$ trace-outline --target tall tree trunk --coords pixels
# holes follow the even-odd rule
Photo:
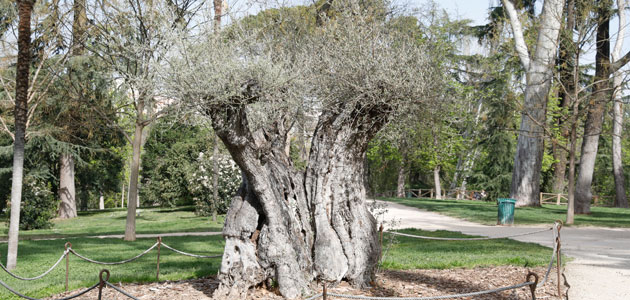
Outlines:
[[[558,92],[560,100],[558,104],[559,108],[563,113],[558,114],[554,121],[557,125],[559,129],[560,137],[554,138],[552,143],[553,154],[555,162],[553,166],[554,171],[553,190],[554,193],[564,193],[566,185],[567,151],[563,147],[557,144],[564,142],[558,139],[569,140],[569,130],[570,124],[564,120],[565,116],[564,112],[568,111],[570,104],[570,98],[574,89],[573,66],[575,49],[576,45],[573,41],[573,33],[575,25],[575,0],[568,0],[566,7],[566,23],[560,34],[560,46],[558,62],[560,83],[560,87]]]
[[[103,210],[105,209],[104,202],[104,198],[103,191],[101,190],[99,190],[99,210]]]
[[[404,198],[405,196],[405,186],[407,174],[407,172],[405,164],[405,159],[403,158],[400,163],[397,181],[397,197],[400,198]]]
[[[135,241],[136,237],[135,230],[135,225],[136,211],[138,196],[138,183],[142,137],[144,126],[140,121],[137,121],[135,127],[135,132],[132,144],[132,159],[130,169],[130,177],[127,207],[128,205],[124,241]]]
[[[217,215],[217,208],[219,201],[218,191],[219,189],[218,181],[219,173],[218,161],[219,157],[219,137],[215,135],[215,138],[213,150],[213,194],[211,206],[212,212],[212,221],[216,223]]]
[[[576,116],[572,122],[571,129],[570,139],[569,168],[569,178],[567,211],[566,224],[574,224],[575,202],[575,168],[577,136],[577,122],[578,118]],[[577,114],[578,105],[577,104],[573,106],[575,107],[574,114]]]
[[[511,187],[511,198],[517,199],[516,206],[540,206],[538,195],[540,191],[540,175],[544,146],[544,134],[541,125],[545,123],[545,116],[547,95],[549,90],[550,75],[547,66],[539,65],[535,62],[532,62],[532,68],[537,70],[528,72],[524,107],[521,116],[521,122],[516,151],[514,165]]]
[[[14,114],[15,122],[14,147],[12,175],[11,204],[11,209],[8,242],[7,265],[7,269],[15,269],[17,262],[18,242],[23,175],[25,136],[27,117],[27,104],[29,85],[29,72],[31,57],[30,47],[31,41],[31,17],[34,1],[26,0],[18,1],[19,16],[18,33],[18,53],[16,71],[16,90]]]
[[[622,75],[620,71],[616,71],[613,76],[613,123],[612,146],[613,173],[615,184],[615,196],[614,207],[629,208],[625,187],[625,179],[622,161],[622,145],[621,141],[622,135],[624,114],[620,91],[622,84]],[[626,19],[625,8],[626,10],[626,0],[617,0],[619,20],[619,28],[617,38],[614,49],[611,56],[613,61],[617,61],[620,57],[625,33]]]
[[[352,285],[365,286],[373,279],[373,274],[380,252],[376,229],[376,221],[367,209],[363,181],[363,160],[367,147],[367,143],[373,134],[362,130],[369,128],[375,132],[382,127],[381,123],[370,126],[352,126],[344,122],[349,116],[325,111],[321,116],[314,134],[306,171],[296,170],[284,150],[286,130],[282,121],[277,121],[273,134],[264,134],[260,131],[250,132],[245,110],[228,108],[226,113],[212,113],[214,129],[243,172],[244,182],[231,204],[227,214],[223,233],[226,242],[219,278],[223,282],[215,295],[226,295],[233,298],[250,287],[271,279],[277,282],[280,294],[288,298],[295,298],[311,292],[311,282],[316,278],[323,281],[336,282],[346,278]]]
[[[584,135],[581,150],[581,155],[575,194],[575,214],[589,214],[592,196],[591,187],[600,134],[601,134],[604,115],[605,106],[610,97],[609,77],[610,51],[609,31],[610,9],[611,1],[602,0],[599,4],[598,11],[598,23],[596,39],[596,69],[594,78],[593,95],[588,107],[588,111],[584,129]]]
[[[622,162],[622,150],[621,139],[623,123],[623,102],[619,99],[615,99],[614,107],[613,141],[612,147],[613,155],[613,171],[614,175],[616,196],[615,195],[614,207],[629,208],[625,187],[625,179]]]
[[[440,173],[440,169],[442,168],[438,165],[436,165],[433,170],[434,179],[435,191],[435,198],[438,199],[442,199],[441,192]]]
[[[61,203],[60,204],[58,214],[58,218],[65,219],[75,218],[77,215],[77,211],[75,187],[74,176],[75,176],[74,159],[72,155],[68,154],[62,154],[59,159],[60,171],[60,180],[59,191],[58,191]]]
[[[521,116],[521,120],[511,186],[511,197],[517,200],[516,206],[539,206],[540,176],[544,146],[544,131],[542,127],[546,121],[546,112],[547,98],[551,83],[553,62],[556,56],[557,47],[564,1],[560,0],[548,0],[544,2],[538,30],[538,37],[535,50],[531,60],[524,38],[521,24],[517,13],[511,0],[503,0],[504,7],[509,16],[515,38],[516,50],[526,71],[526,83],[525,98]]]
[[[59,196],[61,201],[58,213],[58,217],[62,219],[69,219],[77,216],[77,205],[75,187],[74,157],[69,154],[62,154],[60,157],[60,169]],[[85,4],[85,0],[75,0],[73,6],[74,17],[72,29],[72,48],[71,50],[72,56],[78,56],[83,54],[85,48],[83,44],[84,40],[87,21]],[[75,72],[71,67],[69,72]]]

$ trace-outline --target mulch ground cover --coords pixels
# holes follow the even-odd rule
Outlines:
[[[379,272],[373,286],[365,289],[356,289],[344,282],[336,286],[327,288],[329,293],[385,297],[425,297],[474,292],[512,285],[525,282],[527,273],[531,271],[539,275],[542,281],[546,267],[531,268],[508,266],[468,269],[428,270],[387,270]],[[219,284],[215,276],[207,278],[139,284],[115,284],[130,294],[142,300],[180,300],[213,299],[213,294]],[[532,299],[529,287],[523,287],[517,289],[472,297],[456,298],[457,299],[491,300],[503,300]],[[547,282],[543,285],[536,288],[536,299],[560,299],[556,296],[556,274],[552,271]],[[246,296],[240,299],[256,300],[263,299],[278,300],[283,299],[278,293],[264,288],[256,288],[250,290]],[[111,288],[105,288],[101,299],[114,300],[129,299]],[[94,290],[82,296],[74,299],[98,299],[98,290]],[[77,293],[82,290],[78,290],[56,295],[48,299],[55,299]]]

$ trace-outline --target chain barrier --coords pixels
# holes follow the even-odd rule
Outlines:
[[[379,297],[356,295],[350,295],[331,293],[327,293],[324,286],[324,293],[313,295],[305,300],[313,300],[323,297],[325,300],[327,296],[350,299],[373,300],[430,300],[447,299],[476,296],[486,294],[499,292],[529,286],[531,290],[533,299],[535,299],[535,290],[538,285],[538,276],[533,273],[529,273],[525,282],[519,284],[487,290],[468,293],[427,297]],[[54,265],[45,272],[35,277],[28,278],[19,276],[9,271],[0,262],[0,267],[6,272],[15,278],[22,280],[35,280],[44,277],[57,267],[64,257],[68,259],[68,254],[71,253],[88,262],[103,265],[116,265],[128,263],[136,260],[145,255],[155,248],[162,246],[172,251],[182,255],[198,258],[215,258],[222,257],[222,255],[216,255],[208,256],[189,253],[173,248],[162,242],[159,236],[158,241],[145,251],[136,256],[129,259],[117,262],[103,262],[91,259],[79,254],[72,248],[70,243],[66,243],[64,252]],[[545,285],[557,253],[558,255],[558,264],[560,252],[559,246],[560,242],[560,230],[562,226],[562,221],[556,221],[551,228],[513,235],[492,238],[488,237],[480,238],[445,238],[414,235],[390,231],[386,231],[386,233],[402,236],[432,240],[447,240],[454,241],[499,239],[529,235],[552,230],[553,234],[554,246],[549,264],[544,277],[539,285]],[[107,269],[103,269],[99,274],[99,283],[96,284],[77,294],[54,300],[66,300],[78,297],[98,287],[99,289],[99,300],[101,299],[102,291],[103,287],[108,286],[131,299],[140,300],[123,290],[108,282],[110,273]],[[14,294],[22,298],[32,300],[41,300],[39,299],[26,296],[16,291],[1,280],[0,284]],[[535,281],[528,281],[531,276],[535,277]],[[104,273],[107,275],[106,280],[102,277]],[[158,259],[158,278],[159,276],[159,257]]]
[[[324,285],[324,293],[319,293],[308,298],[305,300],[314,300],[320,298],[326,299],[326,296],[349,299],[372,300],[429,300],[448,299],[465,297],[469,297],[499,292],[529,286],[533,300],[536,300],[535,291],[537,286],[541,286],[545,284],[547,280],[557,254],[559,255],[559,247],[560,241],[559,236],[559,232],[562,226],[562,221],[556,221],[552,227],[541,230],[507,236],[491,238],[444,238],[421,236],[407,234],[390,231],[385,231],[391,234],[416,238],[434,240],[449,240],[454,241],[477,240],[487,240],[514,237],[534,234],[544,232],[551,230],[553,233],[553,242],[554,246],[548,266],[544,277],[542,281],[538,284],[538,276],[534,273],[528,273],[525,282],[519,284],[487,290],[468,293],[457,294],[426,297],[383,297],[356,295],[352,295],[332,293],[327,293]],[[530,277],[534,277],[535,281],[530,281]],[[560,294],[560,289],[557,293]]]
[[[409,234],[392,231],[385,231],[385,233],[402,236],[421,239],[431,240],[454,241],[472,241],[487,240],[500,239],[516,237],[531,235],[548,231],[553,230],[553,227],[547,228],[540,230],[523,233],[511,235],[496,237],[487,237],[465,238],[455,238],[435,237],[416,235]]]
[[[48,270],[41,274],[37,276],[33,277],[22,277],[18,275],[13,273],[10,271],[0,262],[0,267],[7,273],[11,276],[17,279],[25,281],[30,281],[39,279],[45,276],[58,266],[63,259],[68,253],[68,251],[64,251],[64,252],[53,266],[51,266]]]
[[[76,294],[69,296],[52,300],[68,300],[76,298],[85,294],[93,290],[98,288],[98,300],[102,300],[102,289],[106,286],[108,286],[131,299],[136,300],[141,300],[135,297],[123,290],[117,287],[109,282],[110,273],[108,269],[104,269],[99,272],[99,282]],[[18,292],[13,288],[9,286],[4,282],[0,279],[0,285],[1,285],[15,295],[21,298],[31,300],[42,300],[44,299],[30,297],[25,295]],[[103,280],[103,274],[106,274],[106,278]]]
[[[35,298],[24,295],[18,292],[14,289],[9,286],[1,280],[0,281],[0,285],[1,285],[12,293],[22,298],[32,300],[43,300],[39,298]],[[96,284],[76,294],[62,298],[54,299],[52,300],[67,300],[75,298],[80,296],[98,287],[100,283],[96,283]]]
[[[224,256],[222,255],[213,255],[209,256],[203,255],[193,254],[182,251],[176,249],[171,247],[164,243],[160,243],[163,247],[168,249],[179,254],[192,257],[199,258],[218,258]]]
[[[91,259],[77,253],[74,249],[70,248],[69,249],[70,252],[78,257],[83,260],[87,261],[91,263],[103,265],[118,265],[128,263],[136,260],[145,255],[155,248],[158,244],[157,242],[154,244],[149,248],[143,252],[136,256],[122,261],[114,262],[103,262]]]

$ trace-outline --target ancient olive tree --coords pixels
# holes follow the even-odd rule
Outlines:
[[[259,22],[255,28],[235,24],[220,34],[203,34],[181,39],[180,51],[169,62],[165,80],[173,95],[212,120],[212,126],[242,171],[244,180],[228,211],[223,232],[226,244],[219,277],[223,283],[217,294],[233,296],[256,284],[276,282],[282,296],[292,299],[308,292],[314,280],[337,282],[344,279],[357,286],[366,286],[371,282],[380,253],[375,220],[367,208],[364,183],[364,156],[369,142],[388,121],[405,107],[421,103],[433,69],[422,48],[402,33],[397,33],[377,10],[357,5],[352,1],[332,4],[337,12],[333,20],[325,17],[316,25],[314,13],[306,16],[303,8],[277,10],[276,17]],[[307,130],[311,141],[305,163],[298,166],[288,153],[289,134],[295,130]]]

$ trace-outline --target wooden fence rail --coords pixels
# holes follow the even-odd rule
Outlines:
[[[497,199],[487,199],[481,195],[483,195],[483,191],[477,190],[463,190],[456,189],[452,190],[443,190],[442,199],[450,199],[479,200],[494,201]],[[547,193],[541,192],[539,196],[540,203],[543,204],[567,205],[568,199],[568,195],[559,193]],[[405,197],[410,198],[429,198],[434,199],[436,195],[434,189],[405,189]],[[594,206],[602,206],[606,207],[613,206],[613,202],[614,198],[611,196],[605,196],[593,195],[591,204]],[[397,190],[389,190],[376,195],[378,196],[387,197],[397,197]]]
[[[546,204],[567,205],[568,199],[568,194],[552,193],[544,193],[540,192],[540,204]],[[593,195],[592,197],[591,204],[594,206],[613,206],[613,196],[605,196]]]

